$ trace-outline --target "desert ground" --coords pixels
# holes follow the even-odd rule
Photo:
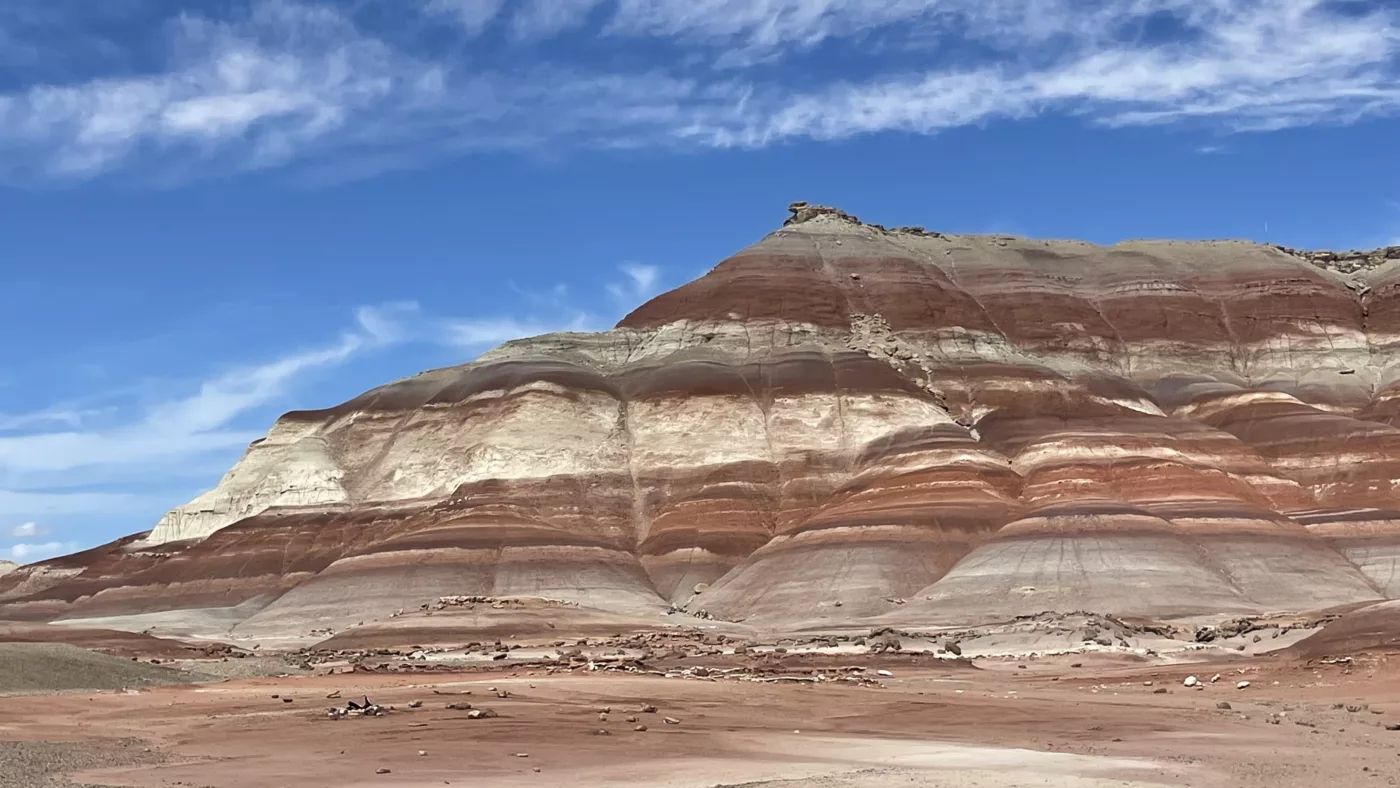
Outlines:
[[[1322,657],[1304,648],[1313,629],[1262,629],[1171,649],[1144,631],[1109,647],[1055,648],[1062,621],[963,635],[953,651],[906,636],[789,640],[790,646],[747,644],[726,637],[653,634],[641,658],[625,647],[639,637],[582,639],[546,658],[527,646],[409,653],[392,649],[285,652],[197,650],[155,638],[66,635],[91,647],[27,642],[1,645],[0,786],[128,786],[143,788],[423,788],[440,785],[851,788],[911,786],[1062,787],[1396,785],[1400,769],[1400,660],[1381,652]],[[367,701],[382,711],[377,716],[344,709]]]

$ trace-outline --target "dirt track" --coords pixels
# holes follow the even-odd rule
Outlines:
[[[1400,676],[1380,658],[1345,665],[1306,665],[1257,662],[1144,668],[1107,663],[1073,668],[1061,660],[988,663],[982,671],[899,668],[878,687],[760,683],[587,673],[568,676],[529,675],[529,671],[418,676],[361,674],[257,680],[113,693],[0,699],[0,739],[74,742],[121,737],[143,738],[172,755],[165,764],[90,771],[77,775],[80,782],[149,787],[178,785],[223,788],[470,785],[705,786],[784,780],[783,788],[970,785],[995,786],[1269,786],[1394,785],[1400,777],[1400,734],[1383,727],[1400,720]],[[324,714],[332,691],[396,707],[388,716],[331,721]],[[445,705],[462,701],[497,711],[497,718],[472,720]],[[1184,675],[1200,675],[1207,688],[1189,691],[1181,684]],[[1352,713],[1334,703],[1370,704]],[[641,713],[642,704],[655,704],[657,713]]]

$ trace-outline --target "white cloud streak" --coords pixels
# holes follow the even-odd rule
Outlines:
[[[513,288],[533,310],[552,314],[525,318],[501,317],[448,320],[436,329],[438,338],[453,346],[470,350],[478,350],[512,340],[556,332],[588,332],[608,330],[610,320],[572,302],[566,286],[559,284],[545,291],[535,292]],[[662,271],[658,266],[627,263],[618,267],[626,280],[605,284],[605,290],[613,301],[613,308],[626,312],[659,293],[662,285]]]
[[[54,424],[75,427],[79,425],[85,420],[93,416],[100,415],[103,411],[92,409],[71,409],[55,408],[30,413],[12,414],[0,414],[0,432],[6,432],[31,429],[43,425]]]
[[[627,281],[611,283],[607,287],[608,292],[619,304],[630,309],[660,293],[660,271],[656,266],[633,264],[621,265],[620,271],[627,276]]]
[[[10,537],[20,539],[46,535],[46,532],[42,531],[36,523],[31,521],[12,527],[9,532]]]
[[[195,389],[132,414],[118,414],[102,427],[86,427],[82,412],[55,408],[10,418],[13,427],[31,432],[0,436],[0,520],[22,523],[8,533],[14,539],[31,539],[47,535],[36,523],[57,518],[120,517],[179,504],[153,493],[111,492],[91,488],[130,484],[143,477],[169,477],[174,468],[216,477],[221,468],[208,462],[238,451],[264,433],[265,423],[245,427],[246,415],[280,400],[307,375],[335,368],[366,352],[406,343],[432,344],[458,351],[462,362],[491,346],[515,339],[554,332],[605,330],[610,322],[576,301],[562,284],[539,294],[520,290],[528,315],[492,315],[470,318],[448,318],[425,315],[414,302],[398,302],[356,309],[354,325],[335,341],[263,362],[237,366],[203,381]],[[605,288],[626,309],[655,293],[661,282],[660,268],[631,264],[620,267],[627,280]]]
[[[467,349],[481,349],[507,341],[549,333],[564,332],[596,331],[606,328],[598,323],[594,317],[586,313],[576,313],[571,317],[554,320],[519,320],[511,318],[493,318],[449,321],[444,324],[444,338],[447,344]]]
[[[1322,0],[520,0],[421,0],[421,24],[453,43],[432,48],[404,29],[367,28],[344,11],[286,0],[258,0],[243,12],[217,20],[185,15],[171,23],[164,69],[146,74],[106,76],[84,82],[31,85],[0,96],[0,178],[81,178],[121,169],[177,162],[190,171],[336,162],[363,173],[471,151],[573,147],[759,147],[796,139],[828,140],[890,131],[929,134],[957,126],[1059,113],[1108,126],[1197,123],[1228,133],[1348,122],[1400,112],[1400,8],[1392,4],[1339,4]],[[839,53],[861,77],[853,80],[824,67],[824,52]],[[551,46],[570,35],[571,46]]]
[[[203,383],[198,392],[184,398],[162,403],[150,409],[139,421],[107,430],[50,432],[0,438],[0,469],[15,472],[48,472],[121,463],[158,461],[174,456],[194,455],[246,445],[258,434],[226,427],[236,416],[273,398],[296,375],[308,369],[342,362],[363,345],[361,337],[346,337],[339,345],[287,357],[259,366],[237,370]]]
[[[11,546],[0,554],[5,554],[13,561],[23,564],[36,562],[75,551],[81,548],[77,542],[59,542],[55,541],[44,543],[19,543]]]
[[[503,7],[504,0],[430,0],[426,7],[427,12],[453,17],[470,35],[478,34],[496,17]]]
[[[239,142],[242,166],[259,167],[280,163],[343,126],[354,113],[383,107],[386,102],[412,102],[418,89],[431,90],[432,67],[415,68],[415,84],[405,84],[395,69],[408,64],[377,41],[358,35],[348,21],[330,9],[278,1],[259,3],[238,23],[222,23],[186,15],[172,21],[168,70],[158,74],[101,78],[78,84],[35,85],[24,91],[0,97],[0,151],[43,150],[42,174],[79,177],[97,174],[140,152],[177,153],[194,157],[211,157]],[[10,160],[10,169],[22,169],[25,163]]]
[[[149,515],[179,503],[156,492],[113,492],[103,488],[118,485],[168,488],[181,473],[197,477],[216,476],[228,459],[264,433],[265,424],[245,428],[242,416],[282,398],[298,380],[315,371],[337,367],[357,355],[399,341],[405,332],[394,324],[404,305],[358,309],[355,327],[327,345],[292,353],[258,364],[239,365],[204,381],[192,392],[160,402],[134,413],[115,413],[100,426],[86,426],[81,418],[15,419],[16,426],[30,432],[0,436],[0,519],[30,519],[10,532],[12,538],[29,539],[46,535],[35,523],[52,519],[75,521],[94,519],[122,521],[141,514]],[[16,545],[15,558],[33,560],[73,549],[66,543]],[[63,410],[49,410],[40,414],[64,414]]]
[[[194,393],[153,405],[138,419],[104,429],[51,431],[0,437],[0,473],[18,474],[64,471],[93,466],[121,465],[184,458],[244,446],[259,434],[229,427],[237,417],[282,395],[293,380],[313,370],[337,366],[359,353],[399,339],[392,313],[402,305],[392,305],[387,309],[367,307],[358,311],[356,328],[343,334],[336,343],[287,355],[261,364],[239,367],[202,382]]]

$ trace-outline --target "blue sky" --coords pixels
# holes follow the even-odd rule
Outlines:
[[[685,282],[780,224],[792,199],[831,203],[883,224],[1113,241],[1129,237],[1250,238],[1303,247],[1372,247],[1400,241],[1400,7],[1394,3],[1305,0],[340,0],[7,0],[0,4],[0,377],[0,557],[27,562],[151,527],[162,512],[209,487],[281,411],[328,406],[377,384],[433,367],[463,362],[505,339],[556,329],[604,329],[650,295]]]

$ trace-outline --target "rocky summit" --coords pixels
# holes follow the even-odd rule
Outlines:
[[[510,342],[467,364],[396,381],[326,410],[286,413],[209,492],[169,513],[149,531],[0,577],[0,618],[226,638],[310,638],[389,623],[450,596],[535,597],[604,626],[703,618],[775,632],[838,627],[970,625],[1059,610],[1167,620],[1314,611],[1400,596],[1400,246],[1363,253],[1307,252],[1238,241],[1132,241],[1109,245],[874,226],[836,209],[795,202],[788,223],[694,281],[643,304],[608,332],[555,334]]]

